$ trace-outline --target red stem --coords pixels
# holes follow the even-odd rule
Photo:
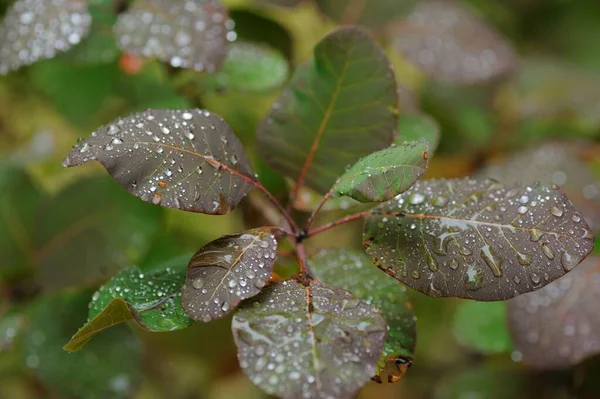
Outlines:
[[[304,246],[302,242],[298,242],[296,245],[296,254],[299,262],[300,268],[302,273],[309,274],[308,271],[306,259],[306,252]]]
[[[308,231],[307,237],[311,237],[319,234],[330,229],[334,228],[339,226],[362,218],[368,216],[373,212],[370,210],[366,211],[347,216],[338,220],[334,221],[318,227],[312,230]]]
[[[332,195],[332,191],[329,191],[322,199],[307,221],[305,227],[305,231],[309,231],[310,228],[319,212],[328,200],[330,199]]]

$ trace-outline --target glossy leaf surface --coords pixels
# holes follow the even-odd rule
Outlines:
[[[416,141],[424,141],[428,143],[428,149],[431,155],[437,148],[440,141],[440,128],[438,124],[434,119],[427,115],[421,114],[402,114],[399,118],[395,143],[399,145],[405,142]]]
[[[119,16],[115,29],[118,45],[125,51],[147,57],[154,57],[169,63],[174,67],[192,68],[199,71],[214,72],[220,64],[226,53],[226,48],[232,24],[228,19],[227,12],[219,0],[173,0],[168,2],[160,0],[137,0],[127,11]]]
[[[345,24],[349,24],[364,25],[370,27],[378,27],[398,19],[411,10],[411,9],[419,0],[321,0],[317,0],[317,4],[322,12],[336,21]]]
[[[134,395],[141,381],[141,348],[136,338],[126,326],[118,326],[99,336],[88,345],[84,351],[74,354],[63,351],[62,346],[79,324],[85,320],[90,292],[85,293],[64,293],[46,297],[38,303],[31,313],[29,328],[23,337],[22,354],[24,362],[44,385],[58,397],[74,397],[86,399],[115,398],[129,398]]]
[[[232,326],[235,341],[238,347],[238,359],[243,370],[254,383],[270,394],[285,398],[351,398],[376,372],[376,364],[381,354],[386,335],[386,322],[375,309],[343,290],[330,288],[313,280],[308,287],[294,281],[286,281],[268,286],[259,296],[245,304],[234,316]]]
[[[126,193],[107,177],[80,180],[68,186],[54,197],[44,202],[36,214],[37,222],[35,233],[36,260],[39,270],[39,282],[44,288],[55,289],[77,284],[92,283],[108,278],[119,269],[140,260],[148,249],[154,237],[162,227],[162,214],[161,209],[141,202]]]
[[[524,362],[538,369],[563,369],[579,363],[587,358],[600,354],[600,314],[597,306],[600,295],[600,258],[595,256],[587,259],[569,274],[538,291],[524,295],[509,301],[508,311],[511,333],[517,349],[522,353]]]
[[[388,373],[388,381],[393,382],[399,381],[405,370],[405,365],[409,365],[413,358],[416,345],[416,318],[412,310],[405,287],[390,277],[378,271],[369,258],[361,251],[349,249],[330,249],[321,251],[311,258],[310,264],[316,278],[325,283],[351,292],[355,297],[378,309],[389,325],[388,335],[383,348],[383,352],[378,364],[378,375],[386,369]]]
[[[453,325],[453,332],[456,339],[464,346],[480,353],[489,354],[508,352],[513,348],[512,343],[508,329],[506,313],[506,302],[497,302],[489,303],[470,301],[459,304],[454,316]]]
[[[265,160],[276,170],[322,193],[326,193],[346,168],[368,154],[387,147],[392,143],[397,119],[398,98],[395,80],[390,64],[383,51],[367,32],[355,27],[346,27],[337,30],[326,37],[314,48],[314,60],[297,69],[289,86],[273,106],[270,112],[258,128],[259,151]]]
[[[276,256],[277,242],[269,228],[258,228],[222,237],[208,244],[197,252],[192,258],[188,266],[186,281],[182,289],[182,301],[184,309],[188,316],[197,321],[208,322],[222,317],[228,314],[243,300],[257,295],[271,277]]]
[[[190,326],[191,321],[185,314],[181,305],[181,288],[185,280],[185,262],[175,269],[165,268],[159,271],[145,272],[136,267],[132,267],[122,270],[96,292],[92,298],[88,321],[72,338],[64,349],[71,351],[78,350],[95,335],[105,329],[133,319],[141,326],[150,331],[172,331]]]
[[[43,59],[53,58],[57,53],[65,51],[82,40],[88,33],[91,22],[86,0],[56,0],[52,1],[36,0],[19,0],[13,4],[6,14],[0,26],[0,75],[4,74]]]
[[[360,160],[345,173],[340,178],[333,187],[333,194],[339,196],[348,196],[360,202],[381,202],[389,200],[408,189],[425,173],[428,163],[428,143],[422,142],[406,142],[374,153]]]
[[[377,208],[367,219],[363,238],[367,253],[382,270],[413,288],[430,296],[450,296],[486,301],[500,301],[541,288],[571,270],[593,250],[593,235],[586,223],[567,198],[559,189],[538,184],[506,186],[492,180],[474,180],[465,178],[450,180],[431,180],[418,182],[407,192]]]
[[[516,57],[511,47],[492,26],[487,24],[466,7],[451,1],[421,1],[405,20],[391,31],[393,38],[393,46],[432,78],[447,83],[470,84],[489,79],[512,70],[516,64]]]
[[[128,191],[145,201],[176,209],[212,214],[224,214],[234,208],[250,189],[254,174],[240,142],[223,119],[207,111],[194,110],[150,110],[119,119],[102,127],[76,146],[62,163],[66,166],[77,166],[93,160],[102,163],[112,177]]]

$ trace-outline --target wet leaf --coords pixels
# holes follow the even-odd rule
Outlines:
[[[35,257],[39,270],[39,283],[48,290],[72,285],[96,282],[109,276],[119,269],[141,260],[151,243],[153,238],[162,227],[162,214],[161,209],[141,202],[123,191],[107,177],[80,180],[67,187],[57,195],[44,203],[36,213],[35,248]]]
[[[378,271],[368,257],[360,251],[349,249],[330,249],[321,251],[311,258],[310,264],[316,278],[327,284],[349,291],[357,298],[376,308],[385,319],[388,324],[388,335],[383,348],[383,352],[378,363],[378,375],[385,370],[389,372],[388,377],[388,382],[398,382],[406,368],[413,360],[416,343],[416,318],[412,310],[405,287],[393,279]]]
[[[95,335],[105,329],[133,319],[142,327],[150,331],[172,331],[188,327],[192,321],[185,315],[181,303],[181,288],[185,280],[185,263],[179,263],[176,268],[165,267],[161,270],[155,269],[151,272],[145,272],[135,266],[122,270],[98,291],[92,296],[88,321],[71,339],[64,349],[70,351],[76,351],[80,349]]]
[[[368,154],[387,147],[392,143],[397,117],[398,98],[395,80],[390,64],[383,51],[366,31],[355,27],[345,27],[335,31],[326,37],[314,48],[314,60],[300,67],[293,76],[291,84],[273,106],[270,112],[258,128],[259,151],[265,160],[277,171],[323,193],[327,192],[346,168]]]
[[[600,295],[600,258],[594,256],[587,259],[569,274],[536,292],[521,296],[510,301],[508,305],[508,316],[511,333],[516,347],[523,355],[523,362],[538,369],[561,369],[568,368],[590,357],[600,354],[600,316],[597,305]]]
[[[272,275],[276,255],[277,243],[269,228],[258,228],[222,237],[208,244],[199,250],[190,261],[187,271],[186,282],[182,289],[182,301],[184,309],[188,316],[197,321],[208,322],[222,317],[228,314],[244,299],[250,298],[258,294]]]
[[[429,156],[437,149],[440,139],[441,134],[439,125],[433,118],[428,115],[422,114],[404,114],[399,117],[397,130],[398,134],[394,142],[399,145],[405,142],[416,141],[424,141],[428,144]]]
[[[464,346],[478,352],[486,354],[491,354],[508,352],[513,348],[512,343],[508,329],[506,314],[506,302],[494,302],[490,303],[469,301],[461,303],[458,307],[454,316],[453,325],[453,333],[457,340]]]
[[[584,141],[581,145],[572,142],[551,142],[514,153],[504,160],[497,162],[489,162],[487,166],[478,173],[482,176],[496,179],[506,184],[513,184],[520,180],[530,182],[539,181],[546,184],[556,184],[561,188],[579,211],[590,227],[596,233],[600,233],[600,178],[582,158],[582,153],[593,144]]]
[[[286,281],[268,286],[259,296],[245,304],[234,316],[232,326],[235,341],[238,347],[238,359],[243,370],[254,383],[270,394],[285,398],[351,398],[376,372],[376,364],[381,354],[386,335],[386,322],[375,309],[343,290],[330,288],[313,280],[308,287],[294,281]]]
[[[430,296],[448,296],[487,301],[500,301],[541,288],[571,270],[592,251],[593,236],[587,225],[568,199],[556,186],[550,187],[539,184],[506,186],[492,180],[465,179],[419,181],[407,192],[375,209],[367,219],[363,238],[367,253],[382,270],[413,288]]]
[[[512,70],[516,64],[516,57],[511,47],[493,27],[482,20],[466,7],[452,1],[423,1],[418,4],[413,11],[404,21],[393,28],[390,33],[393,37],[393,47],[404,55],[435,80],[447,83],[462,84],[471,84],[504,74]]]
[[[136,391],[141,379],[141,349],[138,341],[126,326],[118,326],[97,337],[80,353],[73,354],[65,352],[61,347],[69,338],[78,325],[84,321],[87,313],[87,303],[89,299],[89,292],[82,293],[65,293],[44,297],[33,310],[29,328],[24,335],[22,353],[24,362],[48,389],[55,392],[60,397],[73,397],[87,399],[116,398],[130,398]]]
[[[76,145],[64,161],[64,166],[78,166],[93,160],[99,161],[117,182],[129,192],[147,202],[171,208],[210,214],[224,214],[233,209],[251,188],[250,182],[255,179],[254,174],[240,142],[231,129],[223,119],[207,111],[194,109],[190,110],[149,110],[121,118],[100,128],[89,137]]]
[[[233,24],[228,18],[226,10],[219,0],[176,0],[167,2],[160,0],[137,0],[126,12],[120,15],[115,26],[115,32],[118,44],[122,50],[138,55],[157,58],[175,67],[192,68],[199,71],[214,72],[225,57],[227,42],[235,38],[235,33],[231,31]]]
[[[398,19],[402,17],[414,7],[418,0],[320,0],[316,0],[321,11],[328,16],[338,22],[349,25],[355,24],[371,27],[378,27]]]
[[[243,92],[265,92],[279,88],[286,82],[289,72],[289,66],[287,61],[281,53],[274,49],[265,45],[246,42],[236,42],[229,46],[225,60],[217,73],[208,77],[210,85],[214,85],[216,89]]]
[[[19,0],[8,10],[0,26],[0,75],[4,74],[43,59],[53,58],[57,53],[65,51],[82,40],[88,33],[91,22],[91,17],[87,9],[87,0],[57,0],[53,1],[35,0]]]
[[[30,258],[34,249],[34,241],[33,237],[36,223],[35,210],[44,199],[45,194],[22,168],[3,161],[0,165],[0,215],[0,255],[2,261],[0,265],[0,281],[10,278],[33,266],[34,260]]]
[[[348,196],[360,202],[381,202],[389,200],[408,189],[425,173],[428,163],[428,143],[422,142],[407,142],[381,150],[361,159],[345,173],[341,176],[332,189],[335,196]]]

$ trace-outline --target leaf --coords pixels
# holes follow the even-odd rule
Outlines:
[[[52,58],[59,52],[65,51],[82,40],[88,33],[91,22],[91,17],[88,12],[86,0],[57,0],[49,2],[42,0],[18,0],[7,12],[0,26],[0,76],[40,60]]]
[[[506,184],[514,184],[519,179],[532,182],[537,181],[547,184],[558,184],[582,215],[592,230],[596,233],[600,233],[600,177],[585,161],[583,155],[584,151],[593,147],[593,143],[587,141],[580,143],[557,141],[531,147],[508,156],[505,160],[498,162],[489,162],[477,175],[496,179]]]
[[[418,182],[409,190],[397,198],[381,205],[367,218],[363,240],[367,252],[379,268],[411,287],[430,296],[448,296],[487,301],[500,301],[541,288],[571,270],[592,251],[593,236],[586,223],[558,187],[550,187],[539,184],[506,186],[492,180],[465,179],[433,180]]]
[[[428,115],[422,114],[404,114],[399,117],[397,130],[398,134],[394,142],[399,145],[406,142],[415,141],[425,141],[428,145],[430,156],[437,148],[440,141],[440,128],[437,122],[433,118]]]
[[[280,87],[286,82],[289,72],[288,62],[280,52],[266,45],[244,42],[236,42],[229,46],[225,60],[216,74],[207,76],[210,85],[214,85],[215,89],[242,92],[264,92],[271,91]]]
[[[186,263],[180,260],[176,268],[165,267],[161,270],[155,270],[151,272],[144,272],[135,266],[122,270],[98,291],[94,295],[90,304],[90,309],[88,321],[71,339],[63,348],[68,351],[77,351],[95,335],[105,329],[133,319],[142,327],[150,331],[158,332],[163,331],[172,331],[188,327],[192,321],[185,315],[181,303],[181,288],[185,280],[184,268]]]
[[[377,360],[381,354],[386,335],[386,323],[382,316],[374,309],[345,291],[331,288],[313,280],[307,287],[293,280],[270,285],[256,298],[242,306],[234,316],[232,322],[233,335],[238,348],[238,359],[243,370],[254,383],[270,394],[285,398],[351,398],[375,374]]]
[[[88,7],[92,20],[90,31],[87,37],[63,55],[65,58],[78,63],[91,64],[112,62],[116,59],[119,53],[112,28],[117,19],[115,7],[112,0],[88,0]]]
[[[371,27],[378,27],[398,19],[407,13],[416,4],[418,0],[328,0],[318,0],[317,3],[321,11],[328,16],[338,22],[349,25],[353,24]]]
[[[511,47],[493,27],[478,17],[469,9],[455,2],[447,1],[428,1],[419,3],[408,17],[400,24],[391,29],[390,34],[393,38],[392,46],[400,52],[432,78],[445,83],[458,84],[471,84],[505,74],[515,68],[517,62],[516,57]]]
[[[241,144],[231,129],[223,119],[205,110],[194,109],[190,110],[149,110],[127,116],[100,128],[87,139],[76,145],[64,161],[63,166],[78,166],[93,160],[99,161],[114,179],[132,194],[147,202],[166,207],[209,214],[225,214],[234,208],[250,189],[255,177]]]
[[[115,27],[115,33],[119,47],[124,51],[147,57],[155,57],[175,67],[192,68],[198,71],[214,72],[225,57],[227,42],[235,38],[235,34],[231,31],[233,25],[228,18],[226,10],[219,0],[202,0],[198,1],[176,0],[166,2],[161,0],[138,0],[124,13],[120,14]]]
[[[508,305],[508,318],[510,328],[516,347],[523,355],[523,362],[537,369],[547,370],[568,368],[590,357],[600,354],[600,314],[597,308],[597,304],[600,297],[600,258],[594,256],[587,259],[571,273],[536,292],[521,296],[510,301]]]
[[[138,341],[127,327],[119,326],[101,335],[87,346],[84,352],[73,354],[63,351],[61,346],[69,337],[72,332],[86,317],[89,292],[75,292],[47,296],[38,302],[32,313],[29,330],[24,335],[22,351],[23,361],[42,382],[48,388],[55,392],[55,397],[73,397],[85,399],[116,398],[128,398],[132,397],[141,381],[141,349]]]
[[[331,189],[335,196],[348,196],[360,202],[381,202],[389,200],[408,189],[425,173],[428,163],[428,145],[424,142],[406,142],[399,145],[390,147],[372,154],[360,160],[345,173],[340,178]]]
[[[272,275],[276,255],[277,243],[270,228],[258,228],[222,237],[208,244],[202,248],[193,256],[188,265],[186,281],[182,289],[182,301],[183,307],[188,316],[197,321],[208,322],[222,317],[228,314],[244,299],[250,298],[258,294]]]
[[[453,325],[453,333],[457,340],[464,346],[475,351],[487,354],[504,353],[512,350],[512,343],[506,321],[506,302],[495,302],[489,303],[469,301],[461,303],[458,307],[454,316]]]
[[[25,270],[32,267],[34,262],[31,256],[34,249],[33,237],[36,225],[35,210],[44,199],[45,195],[41,189],[22,168],[3,161],[0,165],[0,215],[0,255],[2,261],[0,265],[0,281],[11,279]]]
[[[391,66],[383,51],[367,32],[355,27],[344,27],[327,36],[314,49],[314,60],[301,66],[295,73],[289,86],[273,106],[270,112],[258,127],[259,152],[272,167],[285,175],[322,193],[326,193],[345,168],[372,152],[388,147],[392,143],[397,116],[398,99],[395,80]]]
[[[36,212],[35,249],[35,258],[39,271],[38,277],[40,285],[47,289],[55,289],[72,285],[96,282],[105,278],[121,268],[141,260],[151,244],[153,238],[162,227],[162,209],[143,203],[128,195],[107,177],[80,180],[68,186],[57,195],[44,203]]]
[[[411,364],[416,345],[416,318],[414,314],[406,292],[406,288],[393,279],[377,271],[369,258],[362,252],[350,249],[330,249],[321,251],[311,258],[310,266],[316,278],[325,283],[351,292],[354,296],[377,309],[388,323],[388,335],[383,348],[383,352],[378,362],[378,376],[387,368],[389,382],[398,382],[407,368]]]

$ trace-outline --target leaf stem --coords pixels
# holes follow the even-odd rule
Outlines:
[[[299,262],[300,268],[302,273],[308,274],[310,275],[307,265],[306,257],[306,251],[302,242],[298,242],[296,245],[296,252],[297,258]]]
[[[309,231],[309,230],[315,219],[318,214],[327,201],[332,197],[332,190],[330,190],[321,200],[320,202],[311,215],[307,221],[305,227],[305,231]]]
[[[361,219],[373,213],[369,210],[347,216],[335,221],[323,225],[311,230],[307,232],[307,237],[312,237],[330,229],[334,228],[339,226],[356,220]]]

